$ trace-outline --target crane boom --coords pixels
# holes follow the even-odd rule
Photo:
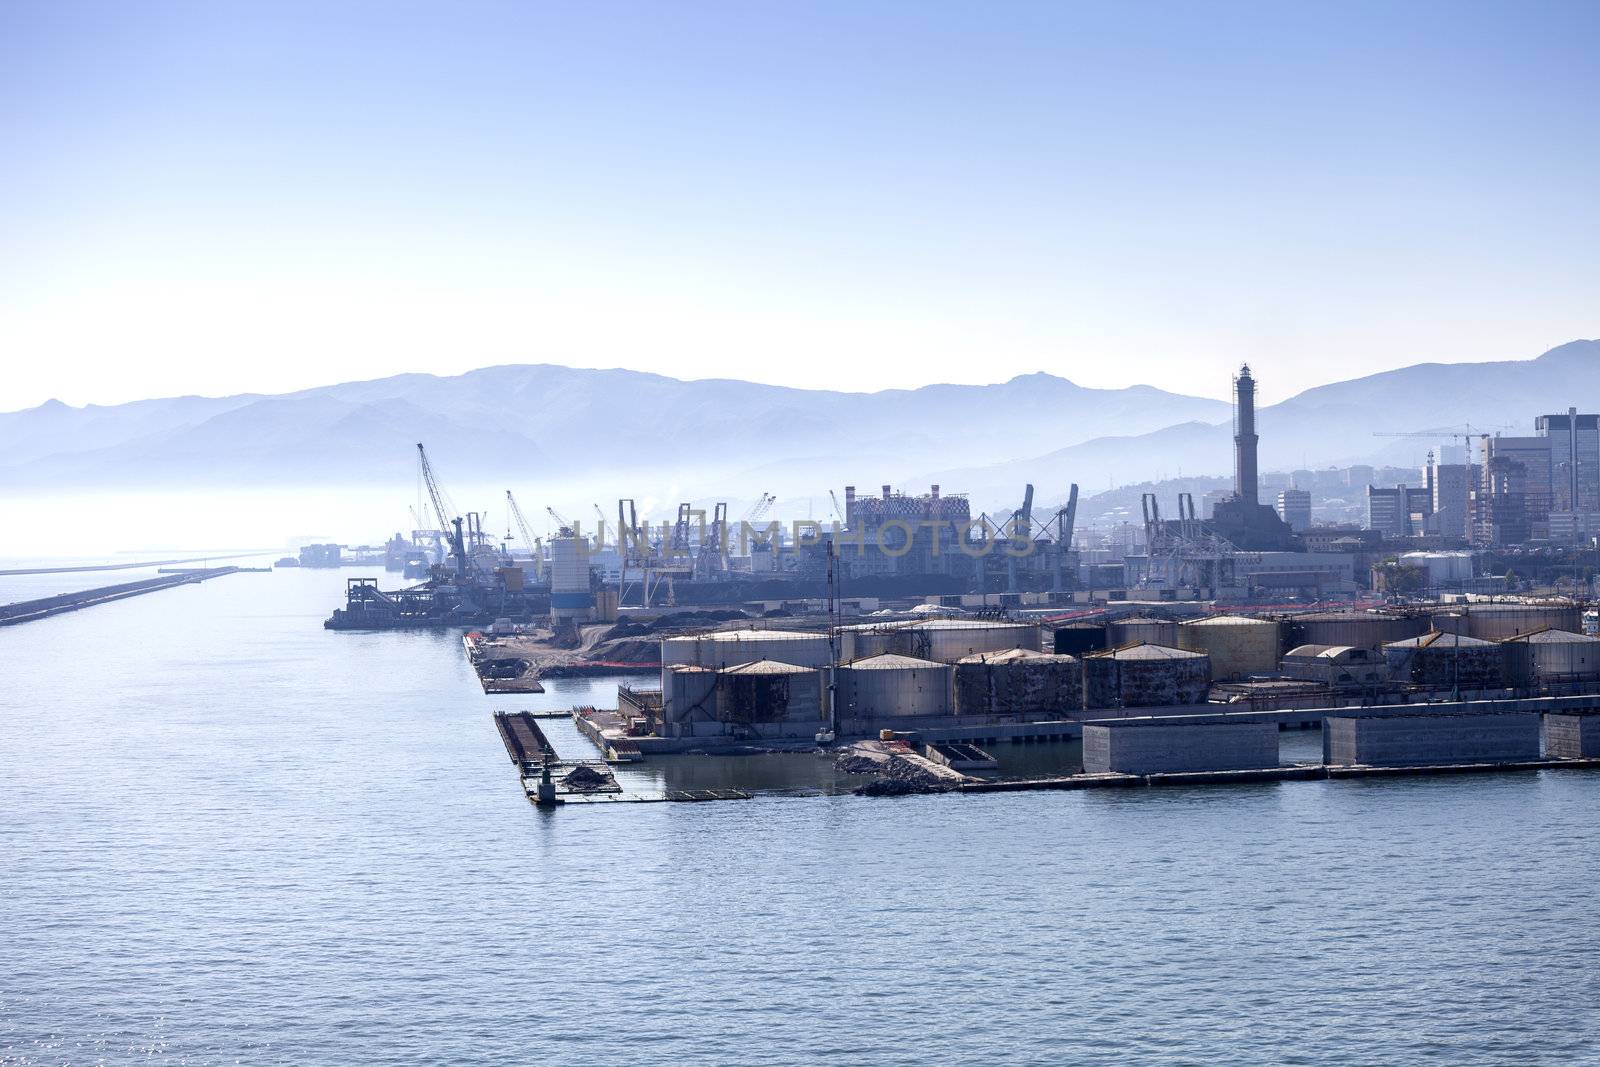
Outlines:
[[[451,517],[447,512],[448,502],[439,485],[423,444],[417,443],[422,474],[441,529],[450,540],[457,563],[457,577],[464,579],[466,574],[467,559],[461,519]]]

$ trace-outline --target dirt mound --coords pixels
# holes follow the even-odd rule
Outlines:
[[[567,774],[561,781],[569,788],[579,790],[592,790],[609,785],[611,781],[610,776],[587,765],[580,765]]]

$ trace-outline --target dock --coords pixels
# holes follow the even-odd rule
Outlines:
[[[607,762],[602,760],[572,760],[559,758],[538,722],[540,718],[556,717],[551,713],[496,711],[493,717],[498,732],[510,760],[518,769],[521,785],[529,800],[541,806],[583,803],[703,802],[752,799],[752,793],[735,789],[668,790],[628,794],[624,792]]]
[[[0,626],[15,625],[182,585],[198,583],[209,579],[242,572],[244,568],[228,566],[176,571],[145,580],[84,590],[0,606]]]

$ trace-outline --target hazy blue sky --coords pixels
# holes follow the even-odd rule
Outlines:
[[[1147,382],[1220,397],[1239,359],[1258,364],[1268,402],[1312,384],[1426,359],[1526,358],[1567,339],[1600,336],[1600,2],[1239,4],[813,3],[88,3],[6,0],[0,21],[0,409],[192,392],[274,391],[412,369],[450,373],[493,362],[544,361],[847,388],[1001,379],[1041,369],[1096,386]]]

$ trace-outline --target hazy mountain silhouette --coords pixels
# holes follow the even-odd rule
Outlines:
[[[1049,500],[1075,480],[1089,493],[1118,484],[1178,475],[1225,474],[1231,467],[1231,422],[1227,404],[1141,386],[1115,390],[1088,389],[1049,374],[1030,374],[989,386],[940,385],[867,394],[793,389],[731,380],[684,381],[640,372],[514,364],[448,377],[411,374],[271,396],[187,397],[78,409],[56,402],[0,416],[0,485],[123,488],[263,484],[405,484],[414,477],[414,443],[421,439],[454,479],[526,481],[558,470],[563,477],[590,475],[621,491],[636,477],[725,479],[727,493],[825,494],[827,486],[940,483],[949,492],[966,491],[981,508],[1013,499],[1028,480]],[[1534,359],[1481,363],[1425,363],[1310,389],[1259,412],[1262,469],[1415,461],[1433,441],[1375,437],[1372,431],[1420,431],[1472,424],[1489,432],[1510,425],[1528,433],[1537,414],[1600,406],[1600,340],[1564,344]],[[1273,368],[1267,362],[1255,369],[1269,383]]]
[[[229,485],[241,482],[361,484],[412,476],[418,439],[458,478],[518,476],[558,469],[565,475],[650,471],[738,471],[767,464],[794,463],[799,470],[823,455],[847,456],[869,481],[881,467],[902,471],[977,455],[1020,456],[1125,428],[1138,433],[1184,419],[1223,417],[1227,405],[1141,386],[1115,390],[1089,389],[1050,375],[1030,374],[988,387],[941,385],[868,394],[801,390],[727,380],[684,381],[639,372],[528,365],[491,367],[448,378],[413,374],[279,395],[157,401],[111,407],[72,408],[57,402],[0,416],[0,482],[16,485]]]

